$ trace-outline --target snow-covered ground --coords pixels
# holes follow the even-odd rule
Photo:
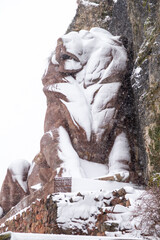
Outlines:
[[[109,192],[112,191],[117,190],[121,188],[126,188],[127,186],[129,190],[129,187],[133,193],[134,190],[134,187],[137,188],[134,184],[130,183],[119,182],[115,181],[106,181],[90,179],[82,178],[81,179],[77,178],[72,178],[72,192],[77,192],[81,191],[86,192],[84,191],[88,192],[101,190],[105,190]]]
[[[23,233],[15,233],[9,232],[10,236],[11,234],[11,240],[73,240],[107,240],[125,240],[123,239],[130,240],[140,240],[140,238],[121,238],[123,237],[117,238],[113,237],[93,236],[81,236],[75,235],[77,236],[71,235],[62,235],[44,234],[39,234],[27,233],[29,234]],[[0,234],[0,238],[1,240],[1,236]],[[9,234],[8,233],[4,233],[7,234]]]

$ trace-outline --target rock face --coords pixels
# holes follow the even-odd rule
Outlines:
[[[140,134],[139,137],[139,141],[140,155],[144,154],[147,164],[147,173],[156,172],[160,172],[160,146],[159,142],[160,136],[160,72],[160,57],[159,53],[160,49],[160,28],[159,24],[160,18],[160,1],[140,1],[136,3],[129,1],[128,5],[128,9],[132,25],[132,29],[134,38],[133,40],[134,60],[135,62],[131,80],[134,92],[139,125]]]
[[[129,0],[119,0],[115,1],[111,0],[87,0],[78,0],[78,6],[77,13],[67,32],[75,30],[78,31],[82,29],[89,29],[96,26],[105,28],[113,34],[122,36],[123,43],[127,49],[129,61],[128,70],[128,88],[129,94],[126,106],[127,117],[130,124],[134,143],[134,147],[136,156],[136,160],[135,164],[139,172],[143,171],[143,176],[146,180],[152,172],[160,172],[160,166],[159,156],[160,150],[159,144],[160,130],[160,112],[159,108],[160,104],[159,76],[160,70],[159,54],[160,34],[159,24],[160,18],[160,2],[157,0],[144,1],[146,0],[135,1]]]

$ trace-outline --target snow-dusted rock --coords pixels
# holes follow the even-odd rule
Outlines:
[[[117,172],[130,171],[129,165],[131,161],[130,148],[128,140],[126,127],[123,123],[124,118],[118,113],[123,103],[123,95],[122,91],[127,62],[127,56],[126,51],[118,37],[111,35],[108,31],[98,28],[93,28],[89,31],[83,30],[79,32],[71,32],[58,39],[56,50],[52,55],[49,64],[47,72],[43,78],[44,89],[47,99],[47,110],[45,119],[44,134],[41,140],[41,151],[48,165],[59,174],[62,176],[87,177],[84,167],[83,161],[95,162],[104,165],[105,173],[102,174],[107,176],[108,172],[115,175]]]
[[[44,156],[40,153],[36,155],[33,161],[29,171],[28,174],[28,182],[29,192],[32,193],[36,190],[39,190],[34,186],[41,186],[48,182],[51,176],[53,171],[52,170],[48,165],[44,158]]]
[[[15,205],[25,196],[28,194],[28,187],[27,180],[28,172],[30,167],[30,163],[28,161],[24,160],[18,160],[11,163],[7,171],[7,173],[1,189],[0,196],[0,207],[1,205],[0,212],[0,217],[4,212],[4,214],[7,212]]]
[[[0,219],[3,215],[3,210],[1,206],[0,209]]]

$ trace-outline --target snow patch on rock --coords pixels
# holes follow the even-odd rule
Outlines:
[[[59,149],[58,154],[59,158],[64,162],[61,165],[62,169],[64,169],[63,176],[64,177],[68,176],[77,177],[81,178],[83,175],[84,177],[83,172],[80,166],[80,160],[78,155],[74,149],[72,145],[68,134],[66,130],[62,127],[60,127],[59,130]]]
[[[31,185],[31,189],[36,190],[38,190],[42,188],[42,184],[40,183],[37,184],[32,186]]]
[[[117,136],[110,154],[109,159],[109,163],[110,173],[124,172],[124,169],[129,170],[129,165],[127,164],[131,161],[130,150],[129,144],[125,133],[122,132],[122,133]]]
[[[83,159],[80,159],[80,163],[81,167],[83,170],[86,178],[94,179],[104,175],[107,175],[108,171],[108,168],[106,164],[103,164],[91,162]]]
[[[4,208],[0,207],[0,219],[2,217],[3,213],[3,209]]]
[[[58,225],[65,229],[68,228],[72,228],[72,229],[76,228],[81,229],[85,233],[85,229],[83,229],[83,225],[87,224],[88,223],[92,223],[89,227],[94,227],[96,220],[95,216],[99,213],[100,213],[99,209],[106,206],[105,205],[104,201],[102,201],[102,199],[107,198],[112,199],[112,194],[107,192],[108,193],[100,192],[93,192],[95,193],[90,192],[80,196],[76,196],[75,194],[65,194],[57,195],[53,196],[53,201],[57,201],[57,207],[58,205],[57,214],[57,221]]]
[[[88,7],[89,6],[98,7],[99,5],[99,4],[85,0],[81,0],[81,2],[83,5]]]
[[[20,159],[15,161],[10,164],[8,169],[10,170],[12,177],[12,178],[14,182],[17,181],[24,191],[25,192],[27,192],[27,179],[28,171],[30,167],[30,163],[26,160],[24,160]]]
[[[58,154],[59,158],[64,162],[60,165],[63,170],[62,176],[65,177],[70,177],[68,176],[75,178],[73,177],[80,178],[95,178],[99,177],[108,173],[108,168],[106,164],[102,164],[86,161],[88,160],[80,159],[77,153],[74,149],[71,142],[68,134],[66,130],[62,127],[60,127],[59,130],[59,149]]]

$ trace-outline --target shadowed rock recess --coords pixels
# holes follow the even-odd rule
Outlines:
[[[40,142],[40,153],[36,155],[31,165],[24,161],[10,166],[1,189],[0,198],[1,232],[8,230],[26,232],[102,235],[115,236],[134,231],[135,223],[128,225],[130,215],[125,214],[132,206],[132,202],[127,199],[135,194],[138,198],[140,193],[129,182],[139,185],[147,184],[148,180],[160,172],[160,92],[159,88],[160,64],[160,13],[160,0],[141,0],[137,1],[127,0],[78,0],[77,12],[65,35],[61,36],[57,41],[57,47],[50,57],[47,70],[42,79],[44,90],[47,100],[47,108],[44,125],[44,133]],[[86,203],[86,198],[89,205],[83,205],[88,209],[90,204],[95,206],[96,212],[92,213],[92,208],[86,217],[84,213],[74,210]],[[73,215],[69,218],[65,212],[66,201]],[[77,191],[79,193],[67,193],[68,195],[54,194],[52,193],[61,192]],[[99,190],[101,191],[90,195],[81,192]],[[82,179],[87,179],[88,188],[82,183]],[[107,235],[107,232],[117,232],[112,235]],[[101,194],[102,189],[108,191]],[[123,224],[123,219],[128,219]],[[14,219],[9,217],[15,215]],[[75,179],[80,179],[77,183]],[[97,182],[99,186],[96,190]],[[23,213],[19,212],[23,209]]]

